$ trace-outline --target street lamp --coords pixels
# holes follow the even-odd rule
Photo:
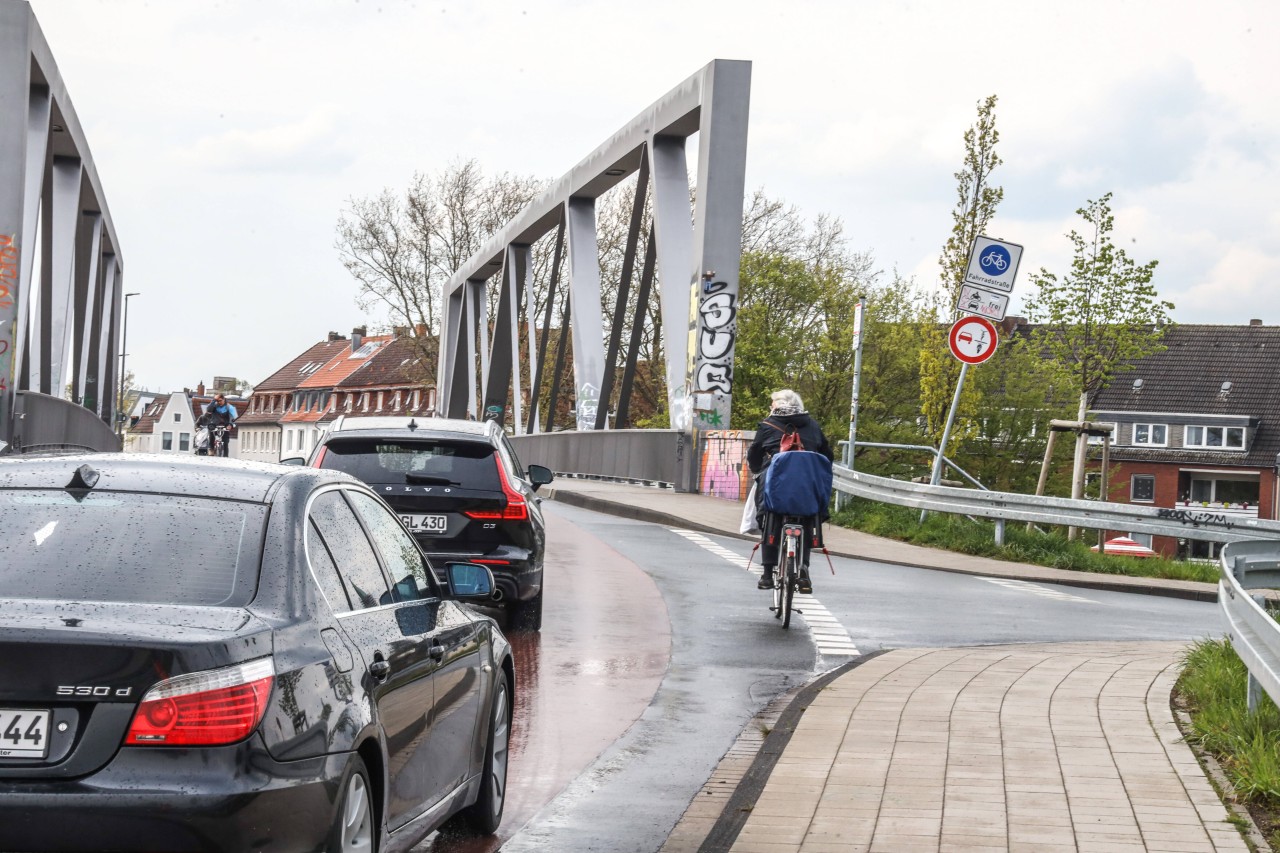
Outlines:
[[[119,396],[117,412],[118,429],[121,440],[121,447],[123,451],[123,440],[124,426],[128,416],[124,410],[125,400],[125,368],[127,353],[127,322],[129,298],[136,295],[141,295],[137,292],[124,294],[124,303],[122,317],[122,334],[120,360]]]

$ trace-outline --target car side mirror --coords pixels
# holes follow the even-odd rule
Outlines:
[[[548,467],[532,464],[527,467],[527,472],[530,483],[535,491],[541,486],[551,483],[554,477],[553,473]]]
[[[289,458],[281,459],[279,464],[298,466],[303,466],[307,463],[304,457],[290,457]]]
[[[445,565],[445,572],[448,585],[449,597],[456,600],[477,602],[492,601],[495,585],[493,574],[487,567],[474,563],[450,562]]]

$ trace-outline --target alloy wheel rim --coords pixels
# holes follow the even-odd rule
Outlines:
[[[358,773],[353,773],[348,783],[345,801],[341,836],[342,850],[357,853],[371,853],[372,849],[371,805],[368,788],[364,777]]]
[[[503,683],[495,700],[496,704],[493,737],[493,760],[489,782],[493,794],[492,801],[495,816],[501,814],[505,799],[510,731],[510,720],[506,685]]]

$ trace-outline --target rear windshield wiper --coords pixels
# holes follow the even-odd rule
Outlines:
[[[406,482],[433,485],[460,485],[451,480],[447,477],[409,472],[405,474]]]

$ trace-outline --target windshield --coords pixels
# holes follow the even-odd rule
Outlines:
[[[46,490],[0,490],[0,598],[229,606],[246,605],[255,592],[265,513],[263,505],[198,498],[112,492],[80,494]]]
[[[486,443],[470,441],[374,439],[332,440],[327,447],[321,467],[343,471],[371,484],[435,483],[442,485],[457,485],[472,489],[501,490],[501,484],[493,456],[495,447]]]

